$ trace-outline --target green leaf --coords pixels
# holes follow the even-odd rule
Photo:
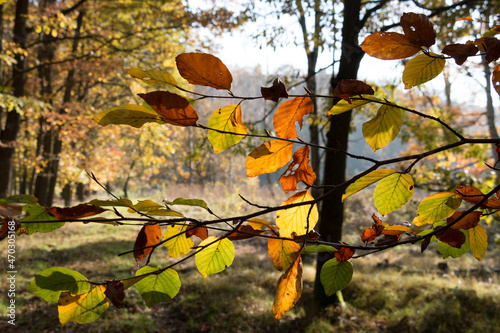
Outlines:
[[[353,274],[353,269],[352,264],[348,261],[339,262],[334,258],[327,261],[323,266],[320,273],[320,280],[324,288],[325,292],[327,296],[331,296],[338,291],[344,289],[350,282],[352,278]]]
[[[166,85],[174,86],[177,85],[176,81],[173,75],[167,72],[163,72],[155,69],[145,70],[147,71],[137,68],[130,68],[125,70],[133,77],[141,80],[151,86]]]
[[[221,131],[235,133],[235,134],[222,133],[211,130],[208,131],[208,138],[214,149],[214,153],[219,153],[236,144],[247,134],[247,130],[243,123],[241,117],[241,108],[239,104],[237,105],[229,105],[215,110],[209,120],[208,125],[209,128],[216,129]]]
[[[150,110],[140,105],[128,104],[127,105],[116,107],[103,111],[94,117],[93,121],[102,126],[106,126],[111,124],[122,125],[129,125],[133,127],[138,128],[149,122],[159,122],[163,121],[162,117],[156,112]]]
[[[110,206],[115,207],[130,207],[128,208],[134,207],[134,206],[131,200],[123,198],[119,198],[121,199],[113,200],[101,200],[95,199],[88,202],[90,204],[101,207],[106,207]]]
[[[415,86],[422,84],[431,80],[440,74],[443,70],[446,62],[444,58],[433,53],[430,53],[431,57],[425,54],[421,54],[415,57],[408,62],[405,67],[403,74],[403,83],[405,84],[405,88],[409,89]]]
[[[156,304],[170,300],[176,296],[180,289],[181,283],[177,272],[172,269],[168,269],[159,274],[152,274],[143,278],[135,284],[139,292],[149,308],[150,308]],[[148,266],[146,266],[136,271],[136,276],[137,276],[154,272],[159,269]]]
[[[38,199],[31,195],[22,194],[18,195],[15,195],[0,199],[0,204],[16,203],[20,203],[35,204],[38,202]]]
[[[419,222],[422,224],[436,222],[442,220],[451,216],[456,210],[460,205],[462,201],[462,196],[456,193],[452,192],[441,192],[432,195],[424,199],[419,205],[417,210]]]
[[[302,253],[307,254],[315,253],[334,252],[338,250],[334,248],[334,247],[326,245],[313,245],[309,246],[306,246],[302,252]]]
[[[73,296],[69,293],[64,292],[59,299],[58,304],[59,319],[63,327],[71,321],[81,324],[91,323],[101,316],[104,311],[109,307],[110,302],[105,295],[106,286],[98,285],[93,288],[90,292],[81,295]]]
[[[395,173],[388,176],[381,180],[379,184],[376,187],[374,193],[374,199],[375,205],[380,214],[385,215],[398,209],[405,205],[412,197],[414,193],[414,183],[412,178],[410,175],[406,174]]]
[[[45,207],[43,207],[38,204],[28,204],[24,205],[22,209],[29,215],[19,221],[40,221],[53,220],[57,221],[57,218],[49,214]],[[28,234],[32,234],[38,232],[50,232],[63,226],[64,226],[65,222],[43,222],[39,223],[21,223],[22,228],[26,229]]]
[[[363,124],[362,129],[365,140],[371,147],[375,151],[386,146],[396,138],[400,131],[403,121],[401,110],[395,107],[386,105],[382,105],[379,109],[375,118]]]
[[[195,256],[195,260],[197,268],[203,276],[205,278],[212,274],[220,272],[232,264],[235,254],[234,245],[229,239],[223,239],[217,240],[215,236],[210,236],[199,244],[198,250]],[[207,246],[206,249],[202,247]]]
[[[128,209],[128,213],[133,213],[137,211],[145,213],[149,215],[162,216],[180,216],[178,217],[184,216],[180,213],[169,209],[164,206],[154,202],[151,200],[142,200]]]
[[[68,292],[72,295],[78,295],[83,294],[89,291],[91,286],[86,277],[78,272],[62,267],[54,267],[45,270],[35,276],[30,285],[28,291],[33,293],[48,302],[58,302],[61,292]]]
[[[438,240],[439,248],[439,252],[443,255],[443,259],[446,259],[448,257],[457,258],[464,254],[468,252],[470,248],[469,243],[469,235],[467,231],[465,230],[459,230],[466,236],[466,240],[462,245],[460,248],[456,248],[446,243],[442,242]]]
[[[172,202],[166,201],[164,202],[168,205],[180,205],[193,206],[200,207],[205,209],[209,209],[207,204],[204,200],[198,199],[185,199],[181,197],[177,198]]]
[[[352,103],[347,102],[349,101],[343,100],[340,101],[336,104],[328,111],[328,115],[337,115],[351,110],[355,108],[369,103],[379,101],[377,102],[381,102],[384,101],[380,99],[371,95],[360,95],[365,99],[369,99],[367,100],[363,100],[355,99],[355,97],[352,98]]]
[[[477,260],[481,260],[484,255],[485,255],[487,248],[488,243],[487,238],[487,233],[485,228],[481,225],[476,225],[475,227],[467,230],[468,231],[470,248],[474,256]]]
[[[348,197],[371,185],[388,176],[395,173],[395,171],[388,169],[379,169],[375,170],[360,178],[353,183],[346,189],[346,193],[342,197],[342,202]]]

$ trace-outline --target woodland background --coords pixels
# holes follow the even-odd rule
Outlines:
[[[304,85],[317,94],[327,94],[340,56],[340,25],[344,14],[341,1],[267,1],[245,2],[227,1],[39,0],[0,0],[0,197],[16,194],[33,194],[45,206],[73,204],[107,196],[86,174],[89,170],[116,195],[135,199],[188,197],[205,199],[220,216],[250,209],[238,197],[238,193],[251,200],[276,205],[285,199],[272,175],[246,178],[245,155],[256,144],[251,140],[216,156],[204,134],[196,130],[147,124],[140,129],[123,126],[99,127],[91,120],[99,111],[139,101],[138,95],[149,87],[130,77],[124,69],[133,67],[172,70],[177,53],[199,51],[215,54],[232,67],[234,93],[258,97],[261,86],[268,86],[279,76],[292,93],[302,94]],[[270,312],[277,274],[265,259],[265,244],[258,241],[240,244],[236,251],[242,254],[230,270],[204,281],[191,263],[181,267],[184,283],[178,298],[147,310],[138,294],[130,296],[122,309],[114,309],[84,328],[93,331],[287,331],[320,332],[334,330],[359,332],[386,331],[451,332],[489,330],[500,327],[496,314],[500,312],[499,259],[500,230],[497,217],[491,216],[488,253],[479,263],[470,254],[461,260],[442,260],[434,247],[421,256],[414,256],[420,249],[400,248],[356,261],[356,274],[344,293],[345,305],[326,308],[312,320],[306,313],[307,295],[312,295],[315,272],[313,260],[304,263],[304,296],[290,314],[278,323]],[[132,248],[137,230],[99,226],[70,226],[50,234],[42,234],[34,241],[22,236],[18,240],[18,264],[22,267],[19,324],[24,331],[58,331],[56,309],[26,291],[32,276],[45,268],[56,266],[74,267],[97,278],[131,274],[133,258],[115,256]],[[498,138],[494,118],[499,96],[488,86],[489,67],[478,59],[463,67],[454,66],[426,86],[406,91],[398,78],[386,83],[360,70],[360,75],[375,82],[378,93],[413,108],[431,110],[448,123],[464,131]],[[492,186],[498,177],[483,164],[485,155],[492,159],[492,149],[476,148],[451,151],[420,166],[422,178],[416,180],[416,202],[430,192],[449,188],[458,182]],[[500,10],[495,1],[461,1],[462,5],[433,18],[441,44],[471,36],[479,36]],[[294,68],[283,59],[283,65],[270,70],[264,65],[249,66],[223,49],[223,38],[250,27],[254,38],[247,41],[247,47],[278,49],[295,45],[297,53],[305,54],[303,68]],[[403,12],[448,7],[458,1],[430,0],[422,1],[370,1],[377,7],[360,36],[395,24]],[[391,152],[378,152],[376,156],[408,154],[426,150],[447,138],[439,128],[423,126],[417,119],[407,117],[400,141],[391,143]],[[360,195],[345,206],[343,240],[354,240],[369,223],[366,219],[375,211],[370,195]],[[272,127],[273,102],[257,101],[243,120],[254,132]],[[348,148],[370,157],[373,153],[359,133],[364,117],[354,114]],[[326,117],[312,119],[307,130],[320,144],[326,142]],[[224,101],[207,99],[196,102],[200,118],[206,120]],[[366,167],[356,160],[347,160],[347,172],[349,177]],[[296,36],[279,20],[286,18],[297,25],[304,35]],[[333,56],[324,69],[316,65],[321,52]],[[399,213],[395,220],[407,220],[414,203]],[[329,102],[317,99],[318,114],[325,114]],[[24,28],[14,32],[15,20],[24,20]],[[324,157],[318,152],[316,169],[321,170]],[[76,324],[69,324],[65,330],[80,330]],[[320,11],[320,25],[314,23]],[[393,71],[402,71],[396,64]],[[470,16],[472,20],[458,20]]]

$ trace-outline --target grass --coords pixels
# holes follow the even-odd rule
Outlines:
[[[402,247],[376,255],[353,260],[355,273],[351,284],[343,291],[345,306],[330,307],[311,316],[307,310],[312,297],[315,272],[313,256],[304,259],[304,285],[302,297],[293,309],[280,321],[275,320],[272,311],[273,298],[280,272],[276,271],[267,255],[266,240],[239,241],[236,245],[236,257],[233,264],[223,272],[203,279],[191,260],[176,267],[183,283],[179,294],[171,301],[159,304],[150,309],[146,307],[135,287],[127,289],[125,301],[120,309],[111,306],[97,321],[83,326],[72,322],[63,329],[59,323],[56,303],[48,303],[27,291],[33,276],[46,268],[60,266],[76,270],[92,280],[116,279],[132,276],[138,268],[131,255],[117,256],[117,254],[132,249],[139,226],[114,226],[98,224],[69,224],[51,233],[18,238],[16,245],[16,286],[17,324],[15,328],[2,321],[0,328],[1,332],[78,332],[82,331],[97,332],[307,332],[489,332],[500,331],[500,279],[492,269],[498,269],[498,248],[491,246],[481,263],[468,254],[458,259],[441,260],[434,243],[421,255],[418,247]],[[217,212],[232,212],[244,208],[239,201],[224,200],[215,204],[212,209]],[[356,242],[359,237],[359,230],[371,223],[365,218],[366,223],[346,224],[346,238]],[[159,248],[153,258],[153,265],[164,266],[173,261]],[[249,199],[259,202],[268,200],[247,194]],[[7,282],[4,278],[0,285],[3,291],[7,289]],[[7,305],[3,296],[0,305],[4,310]],[[347,214],[355,215],[351,206]],[[2,257],[2,265],[6,268],[6,260]],[[222,189],[219,197],[226,197]],[[367,212],[357,212],[368,217]],[[447,267],[437,265],[447,262]]]

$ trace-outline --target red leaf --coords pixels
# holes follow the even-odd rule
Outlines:
[[[296,151],[293,156],[293,160],[290,164],[285,172],[281,176],[279,180],[280,183],[283,188],[285,193],[287,193],[290,191],[297,191],[297,186],[298,182],[302,181],[308,185],[312,185],[316,179],[316,175],[313,170],[309,164],[309,154],[310,150],[309,146],[304,146]]]
[[[446,46],[441,53],[446,54],[454,58],[457,65],[462,65],[466,61],[468,57],[476,54],[480,50],[471,42],[464,44],[451,44]]]
[[[151,253],[152,249],[151,247],[147,248],[143,248],[146,247],[155,245],[160,242],[162,233],[160,227],[156,224],[145,224],[141,229],[137,237],[134,247],[134,256],[138,261],[142,260]]]
[[[355,251],[355,250],[350,248],[344,247],[340,247],[339,250],[335,251],[335,256],[338,262],[341,262],[346,261],[352,257],[354,255]]]
[[[361,81],[357,80],[341,80],[335,88],[333,93],[335,97],[343,99],[351,103],[349,96],[359,95],[363,94],[374,95],[374,91],[371,86]]]
[[[451,246],[456,248],[460,248],[466,240],[466,236],[460,231],[455,229],[450,228],[440,234],[436,234],[436,238],[440,241],[450,245]],[[443,227],[438,227],[437,230],[441,229]]]
[[[81,218],[99,214],[107,210],[102,208],[101,207],[89,204],[81,204],[73,207],[63,208],[55,207],[47,208],[48,212],[55,217],[60,220],[78,219]]]
[[[405,35],[412,44],[420,47],[422,46],[429,47],[435,44],[436,37],[436,33],[430,20],[424,14],[408,13],[404,13],[400,21],[402,27]]]
[[[176,62],[180,75],[191,84],[209,86],[218,89],[230,90],[233,79],[231,74],[223,62],[218,58],[212,55],[204,53],[184,53],[176,56]]]
[[[125,296],[124,289],[124,285],[119,281],[109,281],[106,286],[106,289],[104,293],[109,300],[117,307],[120,308],[123,303]]]
[[[196,123],[199,117],[197,113],[188,101],[188,100],[181,96],[167,91],[156,91],[145,94],[138,94],[147,104],[162,116],[163,120],[167,123],[178,126],[196,126]]]
[[[234,232],[227,236],[227,239],[232,240],[239,240],[252,238],[256,236],[261,234],[264,230],[256,230],[250,226],[248,225],[242,225]]]
[[[284,84],[279,78],[276,78],[273,82],[272,86],[270,87],[261,87],[261,95],[267,100],[271,100],[275,102],[279,102],[279,98],[288,98],[288,92],[285,85]]]

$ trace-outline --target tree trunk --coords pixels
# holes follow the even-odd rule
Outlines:
[[[486,61],[483,55],[482,64],[484,69],[484,73],[486,81],[485,92],[487,102],[486,105],[486,115],[490,138],[494,139],[498,139],[499,137],[495,122],[495,111],[493,103],[491,82],[491,78],[492,74],[489,65]],[[492,144],[492,154],[495,161],[499,159],[496,152],[496,146]],[[499,177],[499,172],[496,172],[497,176],[497,180]]]
[[[7,113],[4,129],[0,132],[0,197],[4,197],[8,195],[8,191],[11,178],[12,160],[15,150],[15,143],[19,131],[21,118],[19,113],[14,110]],[[15,44],[19,45],[20,49],[25,49],[27,40],[28,33],[26,23],[29,1],[27,0],[18,0],[16,4],[16,9],[14,25],[14,35],[13,39]],[[25,65],[25,55],[17,53],[15,57],[16,62],[13,66],[13,95],[16,97],[21,97],[25,94],[24,90],[26,81],[26,74],[24,73]]]
[[[345,0],[344,5],[344,12],[342,34],[342,51],[338,73],[330,79],[332,92],[340,80],[347,79],[356,79],[360,63],[364,53],[358,45],[358,35],[362,27],[359,19],[361,7],[361,0]],[[328,197],[323,201],[318,229],[324,240],[329,241],[339,241],[342,235],[343,213],[343,205],[341,201],[343,191],[338,191],[333,195]],[[330,117],[330,125],[327,136],[327,147],[347,149],[351,117],[351,112],[347,112]],[[325,185],[336,185],[345,181],[346,161],[346,155],[342,153],[337,153],[327,149],[323,180]],[[313,311],[316,311],[338,301],[335,295],[327,297],[320,280],[320,273],[324,263],[331,258],[327,255],[319,254],[317,258],[317,266],[314,292]]]

